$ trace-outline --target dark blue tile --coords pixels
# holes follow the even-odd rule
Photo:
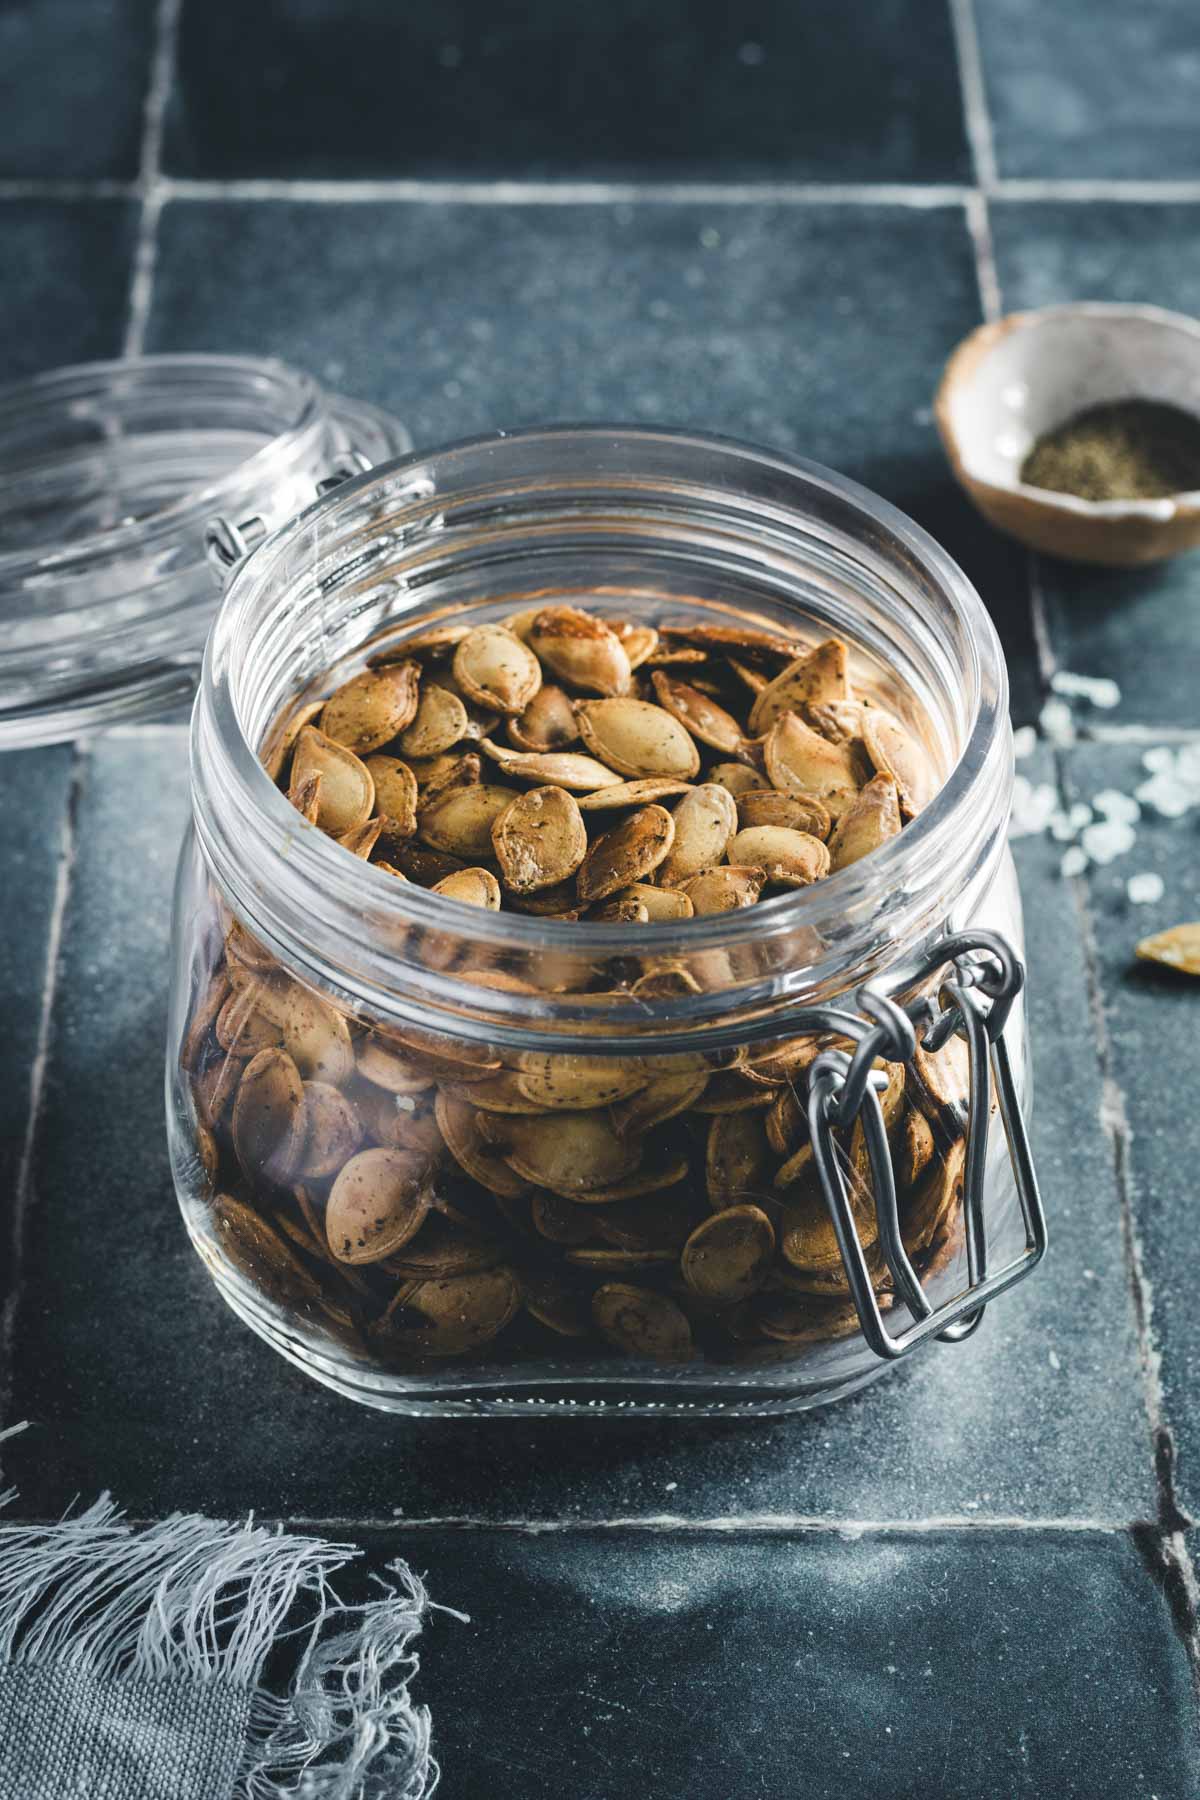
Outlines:
[[[131,203],[102,201],[74,202],[21,200],[0,202],[0,255],[5,273],[0,292],[0,379],[14,379],[61,364],[114,356],[120,352],[125,326],[137,215]]]
[[[949,9],[939,0],[923,6],[919,30],[903,0],[876,0],[868,26],[835,0],[800,7],[772,0],[734,11],[673,0],[625,0],[566,12],[552,0],[462,0],[434,9],[380,7],[376,0],[308,0],[303,7],[251,0],[235,8],[186,0],[167,150],[171,171],[197,175],[550,176],[775,177],[879,181],[958,180],[968,167]]]
[[[0,114],[5,122],[0,142],[0,176],[35,178],[133,178],[138,172],[156,9],[154,0],[11,0],[0,9]]]
[[[72,770],[72,751],[66,746],[9,754],[4,757],[5,799],[0,811],[0,876],[5,894],[19,897],[19,904],[9,908],[5,931],[0,937],[0,992],[5,998],[6,1025],[0,1037],[0,1253],[0,1314],[4,1312],[14,1261],[10,1253],[19,1175],[30,1117],[32,1074],[37,1051],[59,866],[64,850],[64,827]],[[0,1366],[0,1394],[5,1389],[6,1373]]]
[[[1194,554],[1143,569],[1109,571],[1043,560],[1039,570],[1055,652],[1062,667],[1085,675],[1115,677],[1122,690],[1121,706],[1108,720],[1193,728],[1200,720],[1197,709],[1200,669],[1195,630],[1196,596],[1200,588],[1200,559]],[[1082,298],[1154,303],[1187,313],[1200,313],[1200,207],[1175,205],[1000,205],[992,211],[1000,277],[1007,308],[1033,307]]]
[[[433,1614],[422,1642],[417,1694],[432,1709],[433,1739],[448,1792],[466,1800],[519,1791],[524,1800],[604,1800],[635,1782],[638,1791],[708,1800],[803,1794],[808,1799],[1003,1800],[1195,1800],[1200,1774],[1189,1669],[1162,1598],[1124,1535],[961,1532],[912,1537],[661,1538],[651,1534],[526,1538],[480,1532],[430,1536],[402,1533],[369,1546],[373,1561],[398,1553],[428,1572],[433,1597],[470,1614],[470,1624]]]
[[[952,344],[979,320],[973,258],[960,209],[661,204],[562,206],[223,204],[170,206],[163,218],[151,347],[275,351],[396,410],[426,445],[493,428],[558,419],[623,419],[698,426],[773,445],[837,466],[906,507],[957,553],[997,617],[1012,666],[1017,713],[1031,717],[1037,703],[1024,562],[977,522],[947,473],[928,409],[941,366]]]
[[[1200,175],[1200,141],[1196,129],[1195,77],[1200,34],[1194,9],[1178,0],[1153,0],[1133,8],[1114,0],[1061,0],[1050,6],[1035,0],[976,0],[976,13],[985,66],[987,95],[1000,174],[1007,177],[1171,179]]]
[[[403,1421],[356,1409],[308,1383],[239,1325],[217,1297],[185,1239],[170,1187],[160,1093],[170,867],[187,805],[183,733],[167,732],[98,745],[82,812],[79,857],[66,937],[25,1303],[18,1321],[14,1414],[38,1426],[6,1448],[5,1477],[20,1485],[25,1510],[52,1513],[74,1493],[110,1485],[136,1515],[183,1507],[325,1518],[552,1517],[808,1515],[876,1519],[958,1515],[1153,1517],[1155,1500],[1113,1181],[1097,1122],[1100,1102],[1076,933],[1038,853],[1023,855],[1031,923],[1031,994],[1040,1104],[1035,1130],[1057,1242],[1045,1269],[994,1308],[977,1336],[957,1349],[939,1346],[862,1396],[809,1418],[715,1426],[575,1421]]]
[[[1128,1179],[1152,1304],[1151,1327],[1165,1399],[1166,1417],[1179,1442],[1178,1478],[1184,1506],[1200,1512],[1200,1321],[1195,1302],[1200,1260],[1195,1231],[1195,1171],[1200,1155],[1200,1119],[1195,1102],[1195,1062],[1200,996],[1196,980],[1136,961],[1133,946],[1143,937],[1200,915],[1200,812],[1171,821],[1147,810],[1138,824],[1134,850],[1106,867],[1092,869],[1088,887],[1095,916],[1095,949],[1116,1082],[1122,1094],[1130,1128]],[[1105,788],[1131,794],[1147,777],[1140,746],[1087,744],[1069,753],[1068,766],[1076,792],[1086,801]],[[1163,899],[1153,904],[1131,905],[1126,889],[1130,875],[1157,872],[1164,884]]]

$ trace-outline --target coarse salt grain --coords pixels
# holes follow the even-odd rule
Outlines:
[[[1009,835],[1013,838],[1039,835],[1046,829],[1057,810],[1057,797],[1053,786],[1048,783],[1033,784],[1025,777],[1018,775],[1014,777]]]
[[[1088,826],[1081,834],[1081,846],[1087,857],[1098,864],[1106,864],[1129,851],[1133,846],[1136,835],[1132,827],[1123,821],[1115,820],[1104,820]]]
[[[1060,863],[1060,873],[1065,878],[1071,878],[1083,874],[1088,864],[1088,858],[1084,850],[1079,845],[1073,845],[1065,852]]]
[[[1096,794],[1093,799],[1094,810],[1106,818],[1132,824],[1140,817],[1140,808],[1136,800],[1131,796],[1114,789],[1106,789]]]
[[[1037,729],[1029,724],[1015,729],[1013,733],[1013,744],[1014,756],[1016,760],[1023,760],[1027,758],[1034,752],[1037,742]]]
[[[1172,773],[1164,772],[1154,775],[1135,790],[1135,796],[1141,804],[1150,807],[1164,817],[1173,818],[1183,817],[1196,803],[1196,796],[1189,784],[1182,782]]]
[[[1173,753],[1167,746],[1149,748],[1144,752],[1141,760],[1144,768],[1150,773],[1160,773],[1170,769],[1173,765],[1174,759]]]
[[[1067,842],[1074,838],[1093,821],[1093,810],[1083,802],[1074,802],[1067,812],[1059,812],[1050,820],[1050,831],[1056,841]]]
[[[1050,685],[1054,693],[1084,700],[1101,709],[1108,710],[1116,707],[1120,701],[1121,695],[1119,685],[1110,678],[1086,676],[1058,670],[1051,678]]]
[[[1133,904],[1154,904],[1163,898],[1165,889],[1163,880],[1157,873],[1148,871],[1139,873],[1129,878],[1126,888],[1128,899]]]
[[[1039,726],[1044,736],[1052,743],[1064,745],[1072,743],[1075,735],[1071,710],[1065,699],[1051,698],[1045,702],[1039,715]]]

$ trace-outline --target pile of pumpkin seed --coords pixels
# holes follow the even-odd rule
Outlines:
[[[407,1367],[446,1357],[521,1360],[606,1347],[650,1362],[787,1360],[856,1329],[857,1318],[813,1162],[805,1114],[806,1069],[830,1040],[795,1038],[722,1055],[614,1056],[496,1050],[440,1031],[402,1030],[346,1015],[284,971],[240,924],[223,913],[195,992],[181,1057],[195,1099],[197,1156],[207,1197],[204,1230],[223,1261],[270,1301],[367,1362]],[[936,791],[936,769],[918,735],[849,683],[846,647],[835,638],[810,646],[761,629],[698,623],[649,627],[554,603],[493,623],[438,626],[381,652],[326,698],[293,711],[269,734],[262,760],[306,821],[391,875],[486,910],[507,907],[555,920],[676,921],[741,907],[827,877],[893,838]],[[880,1070],[906,1247],[927,1275],[959,1245],[966,1071],[961,1042]],[[861,1126],[840,1149],[881,1305],[891,1303],[891,1278],[881,1256]],[[635,957],[611,979],[614,991],[659,992],[656,962]],[[489,967],[480,984],[537,993],[523,978]]]

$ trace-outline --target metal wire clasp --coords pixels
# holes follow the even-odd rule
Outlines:
[[[960,1342],[978,1328],[987,1302],[1028,1275],[1045,1254],[1046,1224],[1004,1032],[1013,1005],[1024,982],[1024,967],[1007,942],[996,933],[977,931],[944,938],[905,983],[911,992],[947,968],[936,1000],[923,996],[904,1005],[872,983],[856,995],[861,1014],[853,1053],[828,1049],[816,1058],[809,1074],[808,1119],[814,1158],[864,1336],[878,1356],[894,1361],[933,1335],[947,1342]],[[879,1094],[887,1079],[872,1068],[877,1059],[910,1065],[919,1047],[935,1053],[957,1032],[967,1040],[969,1075],[962,1195],[968,1274],[966,1289],[936,1308],[926,1295],[902,1240],[894,1171]],[[896,1335],[887,1331],[855,1220],[834,1132],[861,1122],[879,1230],[879,1244],[899,1296],[907,1306],[914,1322]],[[989,1272],[984,1190],[993,1088],[1012,1163],[1025,1236],[1024,1249],[1003,1267]]]
[[[229,517],[218,515],[209,520],[204,530],[204,554],[219,587],[224,588],[235,570],[268,534],[269,527],[265,518],[257,514],[234,522]],[[372,463],[361,451],[345,450],[333,458],[325,475],[316,481],[316,497],[323,497],[348,480],[371,469]]]

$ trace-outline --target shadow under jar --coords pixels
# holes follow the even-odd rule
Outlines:
[[[396,1412],[768,1412],[801,1409],[855,1391],[920,1342],[968,1336],[988,1302],[1036,1264],[1045,1236],[1019,1108],[1027,1096],[1019,898],[1006,841],[1012,766],[1005,669],[992,625],[966,578],[927,536],[883,502],[828,471],[719,440],[649,430],[575,428],[478,440],[376,469],[328,495],[237,563],[210,642],[191,732],[193,815],[178,874],[167,1109],[176,1187],[191,1238],[233,1311],[292,1361],[344,1395]],[[626,694],[656,702],[680,680],[745,722],[739,745],[697,737],[688,786],[723,787],[743,827],[748,789],[796,795],[808,782],[764,761],[764,719],[789,714],[842,750],[864,785],[888,761],[880,721],[897,720],[930,779],[886,842],[803,886],[758,883],[756,904],[657,919],[622,890],[599,907],[570,892],[502,896],[490,806],[549,785],[544,765],[513,765],[523,727],[467,691],[439,768],[401,732],[361,738],[376,790],[332,801],[344,770],[325,768],[324,800],[301,762],[356,734],[321,704],[368,666],[464,699],[455,657],[467,631],[498,624],[545,651],[537,615],[559,606],[612,622],[630,665]],[[830,637],[848,646],[851,699],[822,717],[798,691],[759,706],[761,689]],[[429,788],[449,768],[468,800],[471,882],[432,891],[457,866],[430,821]],[[561,736],[603,696],[568,653],[541,673],[563,686]],[[572,789],[592,837],[634,815],[634,800],[594,813],[586,787]],[[420,782],[420,806],[402,806],[387,785],[405,759]],[[658,863],[641,885],[687,889]],[[837,838],[837,821],[814,816],[808,836]],[[659,796],[676,820],[687,793]]]

